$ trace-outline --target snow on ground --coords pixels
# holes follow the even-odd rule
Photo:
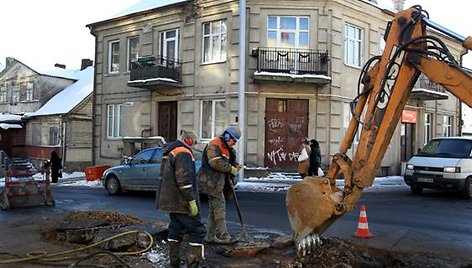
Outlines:
[[[301,181],[300,177],[296,175],[289,175],[282,173],[277,173],[273,172],[267,177],[260,178],[254,177],[245,178],[244,180],[237,183],[236,189],[239,191],[266,192],[272,192],[285,191],[289,188],[291,184]],[[90,181],[85,180],[85,172],[76,172],[72,173],[63,173],[63,178],[59,178],[59,182],[58,185],[63,186],[84,186],[100,188],[103,187],[100,180]],[[389,176],[387,177],[376,177],[373,185],[365,190],[370,192],[389,187],[389,189],[394,188],[403,188],[407,189],[408,187],[405,183],[402,176]],[[37,174],[33,177],[38,180],[42,180],[44,175]],[[337,180],[337,187],[342,187],[344,184],[343,180]],[[5,178],[0,178],[0,187],[4,187],[5,182]],[[28,180],[19,178],[21,179],[14,178],[14,180]]]

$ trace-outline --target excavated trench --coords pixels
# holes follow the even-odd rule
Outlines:
[[[250,234],[252,241],[248,242],[241,238],[240,242],[232,245],[205,245],[205,260],[201,267],[320,267],[357,267],[361,268],[380,267],[429,267],[472,268],[472,261],[424,253],[409,253],[393,251],[357,245],[352,241],[339,239],[335,237],[322,238],[323,244],[306,257],[297,257],[293,244],[290,237],[282,237],[269,233]],[[106,250],[112,252],[124,252],[133,253],[144,249],[152,242],[152,252],[160,257],[156,259],[142,257],[146,254],[139,254],[135,256],[126,256],[121,258],[131,267],[164,267],[168,265],[166,238],[167,232],[165,223],[146,223],[138,218],[108,211],[72,212],[57,220],[56,224],[48,226],[42,229],[42,236],[43,240],[72,248],[87,246],[132,230],[141,230],[134,233],[116,238],[96,246],[93,250]],[[119,262],[109,256],[102,256],[98,258],[90,258],[90,262],[96,265],[102,264],[108,267],[120,267]],[[145,235],[146,232],[152,235],[152,239]]]

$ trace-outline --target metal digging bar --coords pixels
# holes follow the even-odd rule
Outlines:
[[[233,196],[237,210],[241,226],[241,231],[242,235],[245,240],[246,241],[250,243],[254,243],[254,242],[248,235],[246,227],[244,223],[243,222],[241,211],[237,197],[233,186],[229,187],[231,188],[233,195]]]

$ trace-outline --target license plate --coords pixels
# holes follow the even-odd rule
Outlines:
[[[434,182],[433,178],[424,178],[420,177],[416,180],[419,182],[433,183]]]

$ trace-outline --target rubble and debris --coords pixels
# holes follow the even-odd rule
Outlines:
[[[302,267],[348,267],[352,268],[363,267],[391,267],[472,268],[472,259],[463,259],[424,252],[404,252],[370,247],[363,245],[356,244],[354,240],[344,240],[334,237],[326,237],[322,239],[323,244],[306,257],[298,257],[292,242],[289,236],[281,236],[271,233],[249,233],[254,239],[254,244],[241,241],[233,245],[206,245],[204,267],[210,268],[261,267],[297,268]],[[131,267],[165,267],[169,264],[167,244],[165,240],[166,234],[166,223],[160,222],[145,222],[135,217],[107,211],[88,211],[86,212],[75,212],[65,215],[60,215],[56,217],[50,217],[42,223],[43,238],[49,242],[71,248],[77,247],[72,242],[63,240],[58,240],[57,235],[44,235],[50,232],[64,231],[64,221],[72,222],[71,227],[78,231],[78,222],[82,223],[90,228],[103,228],[102,221],[103,218],[109,226],[120,227],[103,230],[124,231],[139,228],[146,230],[154,236],[154,244],[151,250],[141,254],[121,257]],[[142,236],[143,241],[139,243],[120,244],[117,248],[123,251],[134,251],[143,244],[146,238]],[[102,255],[94,260],[97,264],[108,265],[112,262],[111,257]],[[135,239],[139,241],[140,234],[136,234]],[[92,227],[99,223],[100,227]]]

